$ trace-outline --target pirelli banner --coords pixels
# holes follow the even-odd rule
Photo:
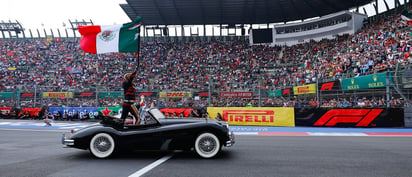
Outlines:
[[[298,126],[330,127],[404,127],[404,113],[403,108],[378,108],[338,109],[327,109],[322,108],[318,109],[295,109],[295,125]]]
[[[316,84],[307,84],[309,85],[297,86],[293,87],[294,95],[311,94],[316,94]]]
[[[210,117],[215,118],[219,112],[222,116],[223,120],[227,121],[231,125],[243,125],[266,126],[295,126],[294,113],[294,108],[267,107],[208,107],[207,111]]]
[[[159,97],[166,97],[166,96],[170,98],[179,98],[188,97],[192,97],[192,93],[191,92],[179,91],[170,91],[172,92],[167,92],[167,95],[166,92],[161,92],[159,93]]]
[[[73,92],[43,92],[43,98],[62,98],[60,99],[67,98],[73,98],[73,94],[74,96]]]

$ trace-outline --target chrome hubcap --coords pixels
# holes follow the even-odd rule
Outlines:
[[[199,142],[199,144],[200,150],[204,153],[209,153],[213,152],[216,148],[216,143],[215,139],[214,139],[210,137],[206,137],[202,138]]]
[[[99,139],[98,137],[94,143],[94,148],[100,152],[105,152],[109,150],[111,146],[111,144],[109,140],[107,139],[109,138],[103,137],[99,137]]]

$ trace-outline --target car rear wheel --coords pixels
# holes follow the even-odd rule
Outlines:
[[[90,142],[90,151],[95,157],[100,158],[106,158],[113,154],[115,148],[115,144],[114,140],[111,135],[110,135],[106,133],[99,133],[95,135]]]
[[[195,145],[195,151],[200,157],[205,158],[212,158],[218,154],[221,149],[220,141],[219,140],[214,134],[210,133],[202,133],[196,138]]]

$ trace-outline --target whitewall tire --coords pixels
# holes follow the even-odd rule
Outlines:
[[[200,157],[205,158],[212,158],[218,154],[221,149],[221,145],[219,140],[214,134],[210,133],[202,133],[196,138],[195,145],[195,151]]]
[[[98,133],[91,139],[89,148],[91,153],[96,157],[99,158],[106,158],[113,154],[115,148],[115,144],[114,140],[111,135],[110,135],[106,133]]]

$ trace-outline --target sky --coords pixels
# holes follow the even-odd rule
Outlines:
[[[0,20],[5,21],[11,20],[13,22],[17,21],[20,22],[25,30],[29,29],[33,30],[40,29],[60,29],[69,28],[70,26],[69,20],[75,21],[76,20],[84,20],[88,21],[92,20],[95,25],[110,25],[127,23],[131,21],[123,10],[119,4],[124,4],[127,0],[0,0]],[[381,12],[386,10],[383,0],[378,0],[379,11]],[[366,8],[368,15],[375,15],[372,5],[368,5]],[[390,9],[394,7],[394,0],[387,0]],[[359,12],[363,13],[362,7]],[[403,0],[400,1],[403,5]],[[144,22],[144,17],[141,18]]]
[[[95,25],[109,25],[126,23],[131,21],[119,5],[127,2],[124,0],[0,0],[0,20],[7,21],[11,20],[12,22],[19,21],[23,26],[23,28],[30,29],[36,29],[65,28],[70,27],[69,20],[75,21],[76,20],[84,20],[88,21],[91,19]],[[65,22],[66,27],[62,26]]]

